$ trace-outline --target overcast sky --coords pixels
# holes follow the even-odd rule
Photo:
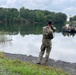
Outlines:
[[[71,16],[76,15],[76,0],[0,0],[0,7],[13,8],[18,8],[18,9],[24,6],[25,8],[32,9],[36,9],[47,10],[57,12],[62,12],[70,16],[71,14]]]

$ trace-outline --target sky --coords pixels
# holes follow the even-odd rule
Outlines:
[[[21,9],[19,8],[24,7],[30,9],[35,9],[46,10],[56,12],[61,12],[67,14],[69,17],[72,16],[76,15],[76,0],[0,0],[0,7],[9,8],[16,8]]]

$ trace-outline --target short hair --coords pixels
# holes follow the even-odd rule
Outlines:
[[[48,24],[52,25],[51,24],[53,23],[51,19],[49,22],[48,20]]]

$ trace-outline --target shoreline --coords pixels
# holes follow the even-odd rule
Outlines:
[[[59,68],[67,72],[71,73],[71,75],[76,75],[76,63],[72,63],[59,60],[57,60],[49,59],[48,64],[47,66],[51,66],[57,68]],[[5,57],[8,58],[15,60],[19,60],[25,62],[30,62],[36,64],[37,62],[38,57],[35,57],[30,55],[30,56],[19,54],[14,54],[8,53],[4,53]],[[42,63],[43,65],[44,60],[43,58]]]

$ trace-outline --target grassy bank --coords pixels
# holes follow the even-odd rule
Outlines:
[[[34,64],[27,62],[22,62],[18,60],[15,60],[9,59],[5,57],[3,52],[1,52],[0,55],[0,75],[69,75],[60,69],[47,66],[40,65]]]

